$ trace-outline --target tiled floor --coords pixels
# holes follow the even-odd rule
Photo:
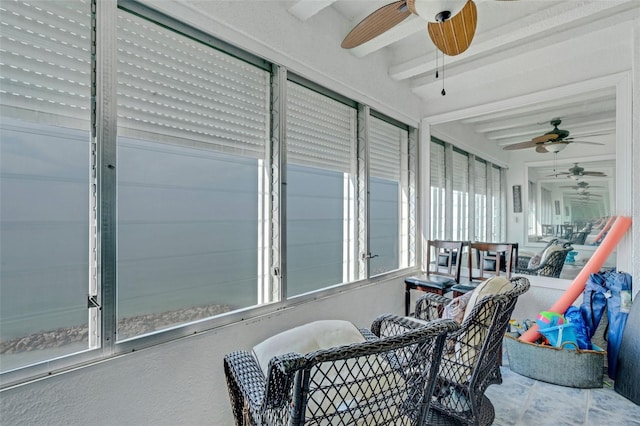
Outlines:
[[[486,394],[492,402],[496,411],[495,425],[537,425],[578,425],[607,426],[640,426],[640,407],[616,392],[611,385],[595,389],[578,389],[560,386],[534,380],[510,371],[506,355],[502,369],[503,381],[502,385],[492,385],[487,389]]]

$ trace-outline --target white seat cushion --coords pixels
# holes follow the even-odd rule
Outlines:
[[[328,349],[337,346],[365,342],[364,338],[356,326],[350,322],[342,320],[321,320],[302,325],[282,332],[267,339],[252,348],[261,368],[266,376],[269,362],[274,356],[292,352],[299,353],[304,355],[322,349]]]
[[[320,364],[312,369],[311,376],[310,390],[307,401],[307,416],[311,417],[317,410],[327,413],[335,413],[336,417],[322,420],[318,424],[328,426],[333,423],[367,425],[372,423],[372,416],[383,416],[390,421],[398,416],[395,409],[374,413],[386,405],[382,402],[377,402],[379,397],[383,402],[385,393],[394,391],[398,387],[402,388],[406,387],[403,376],[392,370],[383,355],[378,355],[378,364],[370,365],[359,365],[356,359],[338,360]],[[269,338],[254,347],[253,352],[266,376],[270,359],[275,356],[291,352],[306,354],[322,349],[328,349],[338,346],[364,342],[365,338],[351,322],[338,320],[322,320],[303,325],[283,332]],[[350,409],[367,400],[367,405],[372,414]],[[350,371],[351,379],[345,383],[338,372],[345,368]],[[382,405],[376,409],[377,403]]]

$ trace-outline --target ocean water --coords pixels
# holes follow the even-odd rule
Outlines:
[[[117,314],[118,320],[206,305],[227,305],[234,309],[257,304],[259,247],[265,247],[258,234],[259,172],[258,160],[189,148],[121,138],[118,145],[117,276]],[[56,330],[88,326],[87,298],[89,285],[89,141],[86,132],[32,125],[27,133],[22,127],[3,122],[0,131],[0,246],[2,262],[0,266],[0,345],[9,341]],[[299,294],[342,282],[343,260],[343,173],[288,165],[287,275],[289,295]],[[372,274],[398,268],[398,183],[371,179],[370,251],[378,256],[371,261]],[[16,354],[0,354],[3,369],[50,356],[51,351],[64,354],[65,348],[50,349],[16,358]],[[68,342],[67,351],[76,351],[83,347],[82,342]]]

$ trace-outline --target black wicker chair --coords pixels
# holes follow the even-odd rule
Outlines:
[[[304,355],[295,352],[276,356],[270,359],[266,377],[251,351],[236,351],[224,357],[224,369],[236,425],[301,425],[305,424],[324,425],[422,425],[429,408],[430,399],[435,383],[435,373],[438,369],[446,334],[460,328],[454,320],[443,320],[424,325],[408,319],[389,314],[375,319],[371,331],[360,329],[367,341],[317,351]]]
[[[445,353],[442,358],[437,381],[426,423],[430,425],[449,425],[454,424],[487,425],[493,423],[495,412],[492,403],[484,394],[489,385],[502,383],[502,379],[498,362],[501,351],[502,340],[518,297],[529,289],[529,280],[525,277],[515,277],[510,280],[514,287],[503,294],[494,294],[484,297],[475,303],[462,323],[460,329],[450,334],[445,345]],[[433,293],[426,293],[416,303],[415,315],[417,319],[430,321],[438,317],[450,299]]]
[[[543,260],[541,264],[533,268],[523,267],[516,267],[515,273],[534,275],[557,278],[560,277],[561,272],[565,263],[566,257],[569,252],[573,250],[573,247],[567,243],[565,243],[560,250],[553,251]]]

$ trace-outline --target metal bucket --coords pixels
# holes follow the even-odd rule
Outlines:
[[[515,334],[506,333],[504,341],[511,370],[526,377],[558,385],[579,388],[599,388],[603,387],[604,364],[606,359],[606,351],[594,345],[595,350],[565,349],[525,342],[518,339]]]

